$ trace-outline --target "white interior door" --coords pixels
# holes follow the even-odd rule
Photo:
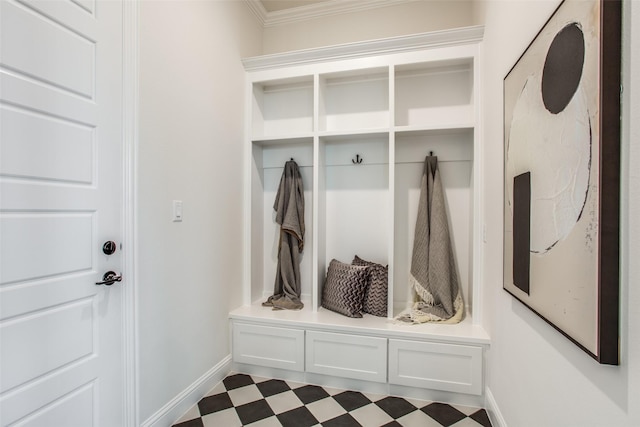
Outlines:
[[[116,0],[0,0],[0,406],[0,426],[101,426],[123,426],[122,288],[126,281],[107,286],[96,284],[108,270],[120,273],[123,205],[122,132],[122,1]],[[117,250],[111,255],[104,254],[102,248],[104,241],[117,241]]]

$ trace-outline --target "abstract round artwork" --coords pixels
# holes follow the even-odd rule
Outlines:
[[[530,251],[534,253],[545,253],[570,233],[582,214],[589,190],[592,136],[589,110],[581,81],[585,53],[584,36],[578,23],[570,23],[556,34],[547,52],[544,67],[527,78],[514,107],[508,139],[506,170],[508,193],[513,198],[513,178],[525,172],[531,173],[531,232]]]

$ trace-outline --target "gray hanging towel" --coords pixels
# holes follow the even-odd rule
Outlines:
[[[274,310],[283,309],[291,309],[295,310],[303,308],[303,304],[300,300],[301,288],[300,270],[299,266],[304,243],[305,226],[304,221],[304,196],[302,179],[297,163],[292,160],[285,163],[283,174],[280,181],[274,205],[276,213],[276,222],[281,226],[278,253],[278,258],[274,288],[274,293],[262,306],[272,306]]]
[[[437,156],[426,156],[421,188],[409,279],[413,296],[413,306],[401,314],[397,320],[415,323],[436,322],[457,323],[461,321],[464,313],[464,305],[458,280],[449,231],[443,190],[438,169]]]

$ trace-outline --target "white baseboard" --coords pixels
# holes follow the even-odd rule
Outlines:
[[[228,355],[221,361],[161,408],[155,413],[141,424],[141,427],[170,427],[184,414],[203,397],[218,383],[227,376],[231,370],[232,362],[231,355]]]
[[[508,427],[500,411],[496,401],[490,389],[487,387],[485,390],[485,401],[486,399],[485,407],[490,419],[492,426],[497,427]]]

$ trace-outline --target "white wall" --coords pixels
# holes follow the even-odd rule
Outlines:
[[[260,54],[262,29],[243,1],[141,1],[140,8],[140,110],[138,181],[139,233],[138,309],[139,337],[140,421],[147,419],[229,354],[227,317],[230,307],[241,305],[242,262],[242,162],[244,102],[244,71],[239,58]],[[171,202],[175,198],[184,202],[184,222],[171,223]]]
[[[473,25],[472,0],[430,0],[392,4],[388,6],[359,12],[336,15],[283,25],[265,28],[264,35],[263,53],[266,54],[340,44],[359,41],[426,32]]]
[[[635,426],[640,425],[640,312],[640,269],[637,261],[640,257],[640,175],[637,165],[640,161],[640,127],[637,120],[631,122],[630,117],[640,117],[640,89],[637,76],[640,71],[640,56],[637,47],[630,57],[630,41],[640,44],[640,2],[625,1],[624,35],[625,53],[624,67],[625,93],[623,134],[622,213],[622,240],[621,345],[622,363],[620,367],[601,366],[530,311],[502,290],[502,125],[502,79],[557,6],[559,1],[486,1],[478,10],[486,14],[483,80],[485,124],[484,134],[485,152],[485,217],[487,221],[487,242],[485,248],[484,323],[493,339],[488,360],[487,386],[508,426],[512,427]],[[630,82],[632,73],[636,81]]]

